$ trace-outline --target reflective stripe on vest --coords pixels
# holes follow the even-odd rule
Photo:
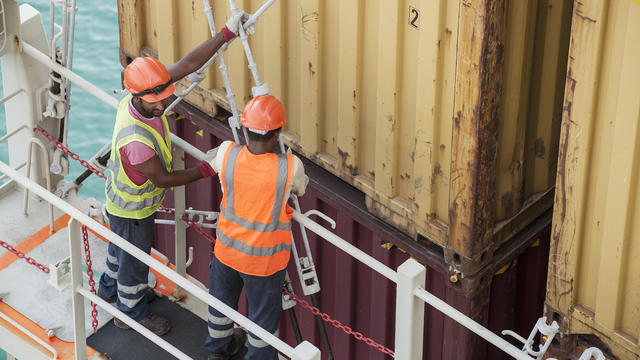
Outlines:
[[[278,221],[286,188],[286,182],[288,174],[288,161],[286,155],[278,154],[277,185],[275,199],[272,211],[271,223],[252,222],[235,214],[234,207],[234,188],[233,181],[235,173],[235,165],[238,154],[242,147],[238,145],[231,148],[228,158],[225,170],[225,185],[227,192],[227,207],[220,206],[220,210],[228,220],[239,225],[248,230],[253,230],[261,232],[272,232],[276,230],[291,230],[291,222],[283,223]],[[264,257],[270,255],[260,255]]]
[[[290,256],[291,246],[291,217],[285,197],[286,191],[291,182],[293,157],[289,155],[277,155],[277,162],[272,153],[263,168],[257,171],[256,179],[235,179],[238,173],[235,169],[241,169],[245,178],[248,171],[253,171],[251,167],[247,168],[245,163],[239,163],[237,159],[241,153],[243,159],[251,163],[255,160],[246,147],[234,144],[227,150],[223,164],[222,184],[224,192],[220,210],[220,217],[216,231],[218,241],[215,248],[216,257],[227,266],[246,274],[260,276],[268,276],[286,267]],[[260,210],[249,209],[245,203],[236,203],[236,201],[246,201],[256,194],[246,191],[251,188],[251,181],[260,181],[260,176],[267,177],[275,176],[275,181],[271,180],[267,183],[257,183],[262,191],[273,191],[265,194],[266,197],[256,201],[255,208]],[[240,208],[250,213],[237,213],[236,204]],[[271,205],[271,196],[275,196]],[[265,186],[272,190],[265,190]]]
[[[141,188],[135,188],[117,180],[120,172],[125,170],[119,166],[121,161],[119,151],[116,151],[114,155],[114,161],[109,162],[109,169],[113,171],[114,175],[112,180],[116,182],[116,185],[119,191],[122,191],[132,195],[140,195],[151,192],[157,188],[151,181],[146,186]],[[121,129],[118,134],[116,140],[117,145],[121,140],[130,135],[137,134],[142,135],[153,143],[155,149],[160,149],[160,146],[154,136],[148,130],[133,124]],[[168,169],[167,163],[161,151],[156,150],[163,166]]]
[[[116,131],[112,140],[111,154],[106,174],[107,180],[105,188],[105,193],[107,200],[107,211],[114,215],[129,218],[144,218],[153,214],[161,204],[166,193],[166,189],[156,187],[149,179],[139,187],[130,180],[124,170],[120,156],[120,149],[132,141],[139,141],[153,149],[159,158],[166,171],[171,171],[170,139],[166,120],[163,115],[163,126],[166,133],[161,145],[157,138],[162,138],[156,130],[131,116],[129,112],[129,100],[132,96],[127,96],[120,102],[116,122]]]

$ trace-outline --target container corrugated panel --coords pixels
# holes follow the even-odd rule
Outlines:
[[[518,245],[497,254],[492,265],[469,292],[450,282],[447,268],[441,251],[420,246],[407,236],[367,212],[363,194],[319,167],[306,161],[305,167],[311,178],[306,194],[300,198],[302,211],[313,209],[320,210],[336,221],[335,233],[394,270],[411,256],[428,268],[426,289],[496,332],[506,329],[511,329],[526,337],[542,312],[550,229],[550,215],[517,241]],[[395,295],[396,287],[392,282],[326,241],[309,232],[309,241],[321,287],[319,298],[321,310],[337,320],[392,350],[394,346]],[[425,310],[424,359],[432,360],[485,359],[510,359],[507,355],[429,306]],[[187,118],[171,123],[172,130],[202,150],[214,147],[231,136],[229,129],[218,123],[209,122],[205,115],[187,106],[179,106],[177,110]],[[326,328],[335,358],[356,360],[389,359],[386,355],[327,323]],[[217,210],[222,193],[215,177],[187,184],[187,205],[197,209]],[[187,230],[187,246],[194,246],[194,261],[187,271],[204,284],[208,284],[208,265],[212,255],[209,242],[191,230]],[[324,352],[320,334],[312,313],[296,305],[295,310],[304,339],[311,342]],[[174,235],[172,226],[158,225],[155,247],[174,261]],[[279,336],[290,344],[295,346],[295,337],[288,315],[283,313]],[[288,270],[296,293],[310,302],[309,298],[303,296],[295,266],[291,261]],[[239,310],[246,314],[246,302],[243,295]],[[186,166],[195,166],[197,160],[187,157]],[[300,241],[299,226],[294,226],[294,238]],[[172,198],[168,198],[164,205],[172,206]],[[318,218],[319,223],[330,226]],[[304,247],[298,242],[298,250]]]
[[[297,0],[276,2],[258,22],[257,34],[249,38],[261,78],[286,105],[289,123],[284,134],[289,146],[366,194],[368,210],[416,240],[426,238],[446,249],[448,261],[465,273],[474,273],[490,261],[494,249],[551,205],[556,161],[571,4],[571,0],[463,0],[343,1]],[[170,65],[210,36],[201,1],[118,0],[122,65],[141,54],[151,54]],[[250,100],[252,81],[240,43],[236,39],[225,55],[238,107]],[[186,99],[205,113],[215,114],[216,104],[228,108],[223,83],[216,67],[209,67],[204,83]],[[227,1],[212,1],[215,22],[219,29],[230,14]],[[256,11],[263,1],[245,0],[236,3],[248,12]],[[183,79],[179,90],[191,83]]]
[[[640,158],[640,47],[640,2],[631,0],[575,2],[561,133],[547,296],[546,302],[550,314],[561,321],[561,329],[568,334],[594,333],[610,347],[614,354],[623,359],[640,359],[640,226],[640,194],[638,190]]]

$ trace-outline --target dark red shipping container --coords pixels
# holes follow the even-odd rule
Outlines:
[[[302,211],[316,209],[325,213],[337,222],[335,233],[394,270],[411,256],[427,267],[427,290],[497,333],[504,329],[512,329],[526,338],[537,320],[542,314],[546,279],[551,209],[496,251],[492,263],[472,278],[463,279],[454,284],[450,280],[442,249],[428,242],[418,243],[367,212],[362,193],[314,164],[305,160],[305,169],[311,180],[306,194],[300,199]],[[395,284],[309,231],[309,240],[321,287],[319,296],[321,310],[346,325],[379,343],[393,350],[395,325]],[[510,359],[507,355],[429,306],[425,306],[424,359]],[[232,138],[230,129],[221,122],[213,120],[189,105],[182,103],[175,109],[185,118],[171,123],[172,131],[204,152],[226,140]],[[391,357],[327,323],[326,328],[335,359],[387,359]],[[186,186],[187,206],[195,209],[218,211],[221,192],[217,178],[209,178]],[[192,230],[187,230],[187,246],[194,247],[194,260],[187,272],[204,284],[208,284],[208,268],[212,248],[208,241]],[[297,305],[295,310],[303,337],[323,351],[322,341],[313,314]],[[172,226],[159,225],[155,247],[174,261],[174,230]],[[294,347],[295,337],[288,315],[283,311],[279,336]],[[288,268],[296,293],[303,298],[295,266],[292,261]],[[196,160],[187,155],[185,167],[195,166]],[[173,199],[170,194],[164,204],[172,207]],[[301,239],[296,225],[294,232],[296,240]],[[243,301],[240,307],[246,315],[246,305]],[[319,223],[331,227],[321,219],[314,219]]]

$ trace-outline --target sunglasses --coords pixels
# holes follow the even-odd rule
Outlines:
[[[151,94],[159,95],[159,93],[163,91],[169,86],[173,83],[171,79],[169,79],[169,81],[164,84],[159,85],[153,88],[149,89],[136,93],[132,93],[133,96],[138,97],[139,97]]]

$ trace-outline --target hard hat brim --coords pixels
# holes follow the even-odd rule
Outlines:
[[[159,95],[153,94],[148,94],[141,97],[144,101],[151,103],[162,101],[170,96],[175,92],[175,88],[174,84],[170,84],[170,85],[158,94]]]

